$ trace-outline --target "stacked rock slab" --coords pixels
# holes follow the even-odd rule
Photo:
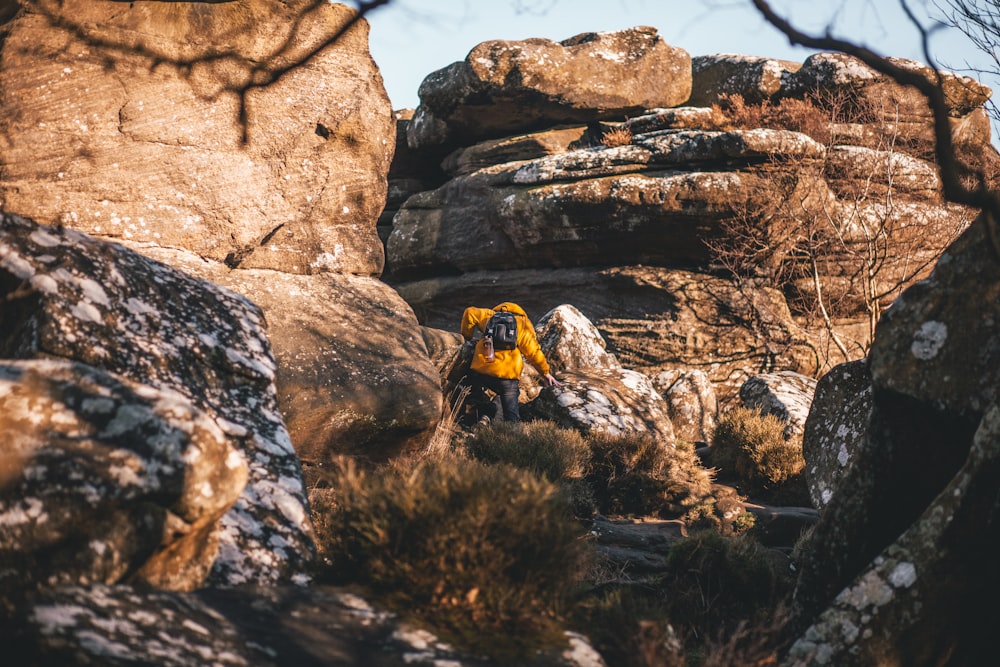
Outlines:
[[[421,102],[406,128],[408,145],[451,176],[441,187],[413,194],[397,211],[386,244],[390,281],[427,326],[453,330],[465,305],[512,299],[538,314],[569,302],[597,326],[621,364],[652,375],[681,368],[704,371],[719,388],[720,400],[732,400],[744,379],[785,369],[814,378],[834,364],[863,356],[871,333],[863,324],[868,308],[857,269],[873,224],[892,228],[899,245],[880,261],[880,280],[905,285],[926,275],[939,253],[973,218],[969,210],[942,202],[935,166],[922,155],[871,143],[878,131],[926,133],[930,122],[911,92],[845,55],[816,54],[802,64],[726,54],[691,58],[663,48],[650,28],[635,30],[572,38],[560,44],[539,40],[483,43],[463,61],[427,76],[420,89]],[[791,279],[778,290],[762,289],[750,280],[735,286],[720,277],[717,249],[735,236],[742,220],[756,227],[791,222],[796,210],[837,221],[839,246],[818,267],[826,298],[845,313],[835,325],[836,342],[826,330],[802,328],[810,315],[811,277]],[[720,108],[733,95],[774,106],[784,99],[811,99],[818,113],[830,115],[817,139],[795,129],[734,126]],[[614,79],[621,62],[630,62],[639,81],[656,61],[674,82],[670,93],[655,88],[659,101],[621,85],[616,104],[575,93],[588,87],[565,76],[578,66],[597,82]],[[979,119],[990,91],[966,77],[944,75],[957,139],[990,150]],[[836,121],[831,100],[851,92],[862,106],[892,100],[902,114],[866,125]],[[768,276],[776,267],[762,261],[755,269]],[[444,146],[455,148],[443,161],[434,153]],[[600,58],[585,49],[603,43]],[[891,188],[892,198],[871,195]]]
[[[278,4],[262,1],[105,3],[28,1],[7,21],[0,56],[0,132],[6,139],[0,149],[0,199],[4,210],[44,223],[63,225],[152,254],[158,248],[179,249],[206,260],[186,267],[237,289],[264,309],[278,366],[276,382],[293,443],[320,451],[336,451],[346,431],[368,410],[389,433],[412,445],[427,437],[439,418],[440,392],[429,362],[418,344],[402,366],[384,352],[418,328],[413,315],[388,287],[372,284],[384,268],[384,250],[375,225],[386,199],[386,177],[394,146],[394,121],[379,72],[367,49],[368,25],[362,20],[327,44],[354,14],[346,5],[298,0]],[[382,337],[360,335],[366,326],[378,325]],[[245,272],[273,271],[274,281]],[[362,395],[365,410],[344,397]],[[374,360],[385,357],[387,365],[373,372]],[[306,327],[299,313],[309,313],[314,326]]]

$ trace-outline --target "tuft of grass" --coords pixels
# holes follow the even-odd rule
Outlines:
[[[601,143],[606,147],[617,147],[631,144],[633,139],[633,135],[630,129],[626,127],[617,127],[604,132],[601,139]]]
[[[679,442],[674,446],[663,445],[647,433],[635,432],[618,435],[597,431],[588,434],[586,439],[591,449],[591,460],[585,477],[593,492],[599,511],[605,514],[643,516],[659,515],[664,518],[680,518],[688,512],[700,507],[699,512],[703,511],[705,503],[712,503],[711,473],[701,465],[692,445]]]
[[[381,597],[388,605],[431,627],[443,637],[469,649],[497,655],[510,651],[519,653],[549,642],[563,642],[558,616],[586,563],[584,529],[573,517],[566,497],[556,486],[524,470],[507,465],[489,465],[455,456],[416,461],[411,467],[396,466],[364,472],[349,461],[338,470],[332,486],[336,497],[314,511],[326,514],[320,550],[329,565],[317,577],[332,583],[360,583]]]
[[[712,464],[724,474],[734,476],[742,491],[759,499],[788,504],[810,505],[803,473],[805,465],[800,443],[787,441],[784,436],[785,424],[774,415],[763,415],[757,410],[737,406],[722,415],[716,425],[709,457]]]
[[[504,463],[528,470],[550,482],[558,482],[565,479],[574,479],[582,477],[590,456],[590,448],[578,431],[561,427],[550,421],[535,421],[531,422],[498,422],[477,430],[463,445],[471,458],[487,463]]]
[[[790,569],[784,564],[779,565],[756,540],[748,536],[724,537],[713,531],[701,531],[673,545],[667,559],[667,571],[659,583],[670,619],[684,620],[681,632],[688,643],[698,642],[708,644],[717,637],[730,635],[742,624],[756,626],[766,622],[774,609],[790,597],[794,582]]]

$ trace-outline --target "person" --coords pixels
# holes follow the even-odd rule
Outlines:
[[[468,307],[463,313],[460,332],[467,342],[472,340],[476,331],[484,334],[487,324],[494,313],[505,309],[514,314],[517,324],[517,339],[516,348],[509,350],[498,349],[494,351],[494,360],[488,360],[484,338],[477,339],[467,378],[474,389],[488,389],[496,394],[493,403],[495,409],[493,418],[499,421],[519,422],[519,379],[523,369],[525,358],[543,377],[548,386],[557,386],[561,383],[551,374],[550,367],[541,349],[533,326],[524,310],[517,303],[505,302],[491,308]]]

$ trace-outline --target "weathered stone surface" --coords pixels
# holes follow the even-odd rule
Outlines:
[[[935,193],[940,190],[941,184],[937,168],[934,164],[894,151],[882,151],[860,146],[836,145],[827,152],[827,161],[824,167],[824,172],[828,178],[862,181],[871,178],[874,182],[888,184],[902,192],[920,192]]]
[[[621,123],[619,127],[629,130],[633,135],[665,130],[706,130],[710,131],[723,129],[721,125],[724,119],[710,108],[702,107],[685,106],[665,109],[651,109],[639,116],[632,117]]]
[[[465,61],[460,61],[427,76],[419,88],[421,102],[414,115],[409,135],[410,147],[421,148],[447,144],[468,146],[483,139],[496,138],[561,124],[620,118],[654,108],[679,106],[689,98],[691,82],[690,57],[685,50],[667,45],[652,27],[638,27],[614,32],[585,33],[557,43],[544,39],[484,42],[471,50]]]
[[[530,405],[531,414],[583,432],[602,431],[615,435],[631,432],[649,433],[665,446],[674,447],[675,439],[666,404],[645,375],[625,368],[599,368],[587,370],[565,371],[560,376],[561,386],[544,389]]]
[[[81,362],[157,389],[178,391],[237,437],[249,467],[249,482],[235,506],[223,516],[220,553],[209,580],[219,583],[270,582],[302,575],[313,554],[312,530],[300,466],[279,410],[274,386],[275,366],[259,309],[238,294],[146,258],[117,245],[102,242],[73,230],[36,225],[17,216],[5,215],[0,226],[0,292],[5,298],[3,338],[0,342],[0,357],[21,359],[51,356]]]
[[[705,274],[644,266],[604,269],[529,270],[468,273],[458,277],[430,279],[395,285],[401,296],[408,302],[423,325],[454,330],[466,303],[493,303],[500,284],[506,297],[518,303],[529,312],[547,312],[571,299],[570,303],[595,324],[611,351],[622,365],[654,376],[659,370],[686,367],[703,369],[711,378],[721,402],[733,397],[747,377],[782,367],[810,376],[820,372],[810,336],[793,321],[782,295],[770,289],[740,291],[729,281]]]
[[[962,658],[956,664],[977,664],[985,654],[981,621],[968,601],[994,599],[1000,587],[992,568],[972,555],[995,553],[1000,544],[995,508],[997,476],[996,449],[1000,319],[1000,267],[982,216],[942,257],[929,278],[909,288],[881,318],[869,359],[874,403],[864,439],[824,511],[805,550],[795,597],[801,621],[827,624],[823,611],[830,608],[834,621],[845,618],[842,606],[845,602],[866,613],[857,633],[832,643],[826,629],[803,634],[803,640],[819,639],[838,655],[850,652],[916,664],[931,664],[953,651]],[[900,565],[913,574],[903,587],[886,588],[882,582]],[[886,640],[886,628],[906,618],[900,642]],[[864,591],[882,593],[878,598],[859,597]]]
[[[961,417],[977,421],[986,406],[1000,402],[1000,268],[984,220],[981,216],[966,233],[942,255],[930,277],[907,290],[884,315],[879,325],[870,358],[873,383],[878,389],[896,392]]]
[[[277,368],[275,376],[278,403],[298,457],[318,464],[337,454],[356,454],[380,461],[424,445],[440,419],[442,401],[439,377],[428,356],[420,328],[410,307],[388,286],[375,278],[324,273],[307,276],[260,269],[229,269],[222,264],[202,259],[187,252],[154,247],[140,247],[142,252],[240,293],[262,308]]]
[[[693,443],[706,443],[711,441],[719,411],[718,401],[714,387],[707,373],[698,369],[669,369],[658,372],[651,378],[656,389],[666,401],[672,424],[677,438]]]
[[[5,640],[6,656],[19,665],[138,665],[186,666],[199,664],[275,667],[293,664],[309,667],[336,665],[364,665],[374,667],[434,666],[473,667],[497,664],[492,659],[464,654],[426,630],[419,629],[347,590],[330,587],[303,588],[287,586],[205,589],[192,593],[148,592],[125,586],[67,587],[38,595],[16,616],[0,626],[0,638]],[[603,667],[604,661],[582,635],[567,631],[563,642],[525,659],[525,667]]]
[[[556,373],[569,370],[587,371],[600,368],[620,368],[621,366],[615,357],[606,351],[606,343],[597,328],[574,305],[562,304],[546,313],[537,323],[536,329],[540,345],[550,365]]]
[[[823,509],[829,502],[836,490],[841,479],[852,462],[864,436],[872,406],[871,381],[865,359],[836,366],[818,380],[812,402],[805,424],[802,443],[804,458],[806,462],[805,475],[812,502],[816,508]]]
[[[393,149],[393,123],[389,102],[367,47],[368,27],[364,21],[272,84],[245,92],[246,125],[241,127],[239,88],[300,60],[347,21],[354,10],[339,4],[306,2],[171,2],[109,3],[31,1],[7,24],[0,57],[0,133],[4,138],[0,152],[0,198],[4,210],[51,224],[64,224],[98,236],[180,247],[231,265],[306,273],[325,271],[377,276],[383,268],[383,252],[374,224],[385,202],[387,172]]]
[[[758,410],[763,414],[773,415],[786,424],[785,431],[785,439],[800,441],[812,402],[817,380],[792,371],[778,371],[773,373],[758,375],[748,379],[740,388],[739,395],[744,406]]]
[[[800,97],[818,93],[832,95],[847,93],[857,97],[861,105],[891,122],[910,122],[929,119],[930,113],[926,98],[914,88],[897,84],[888,77],[870,68],[859,60],[846,54],[826,52],[808,56],[798,70],[786,76],[781,95]],[[948,72],[941,72],[946,101],[952,116],[963,117],[982,105],[991,97],[990,89],[971,78]],[[934,71],[922,63],[898,58],[889,58],[896,65],[922,74],[931,80],[935,78]]]
[[[1000,484],[1000,409],[994,404],[987,409],[975,433],[969,455],[962,467],[907,530],[858,573],[792,646],[783,666],[788,667],[820,664],[843,665],[904,664],[920,665],[941,664],[971,665],[991,663],[995,656],[992,614],[985,613],[1000,588],[1000,580],[994,566],[1000,535],[995,515],[996,490]]]
[[[441,166],[452,177],[470,173],[486,167],[507,163],[530,160],[553,154],[559,154],[595,143],[600,137],[591,137],[588,133],[588,126],[578,125],[553,128],[538,132],[492,140],[483,141],[472,146],[457,149],[446,157]]]
[[[4,435],[0,455],[20,472],[0,489],[0,591],[96,582],[114,584],[124,579],[174,590],[191,590],[201,586],[218,555],[218,520],[242,494],[247,480],[247,465],[240,453],[236,427],[206,413],[179,393],[119,379],[96,368],[64,360],[0,361],[0,428]]]
[[[707,107],[720,103],[724,95],[740,95],[747,104],[758,104],[769,99],[781,90],[784,79],[801,67],[800,63],[754,56],[731,54],[710,54],[692,58],[692,89],[689,105]]]

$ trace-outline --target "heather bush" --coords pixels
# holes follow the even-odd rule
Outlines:
[[[742,623],[754,626],[766,623],[771,612],[789,599],[795,580],[785,560],[776,558],[756,540],[747,536],[724,537],[713,531],[700,531],[672,546],[667,559],[667,572],[658,583],[668,615],[688,644],[696,640],[709,644],[715,639],[733,634]]]
[[[558,614],[584,566],[585,550],[582,526],[572,518],[566,497],[552,484],[524,470],[507,465],[489,465],[455,456],[441,456],[409,464],[365,472],[347,461],[335,472],[334,496],[313,512],[325,514],[320,548],[327,565],[317,578],[330,583],[356,583],[367,587],[391,607],[429,625],[442,636],[466,648],[490,652],[521,651],[559,636]]]
[[[810,505],[803,473],[805,464],[800,443],[787,441],[784,436],[785,424],[774,415],[763,415],[757,410],[738,406],[723,414],[716,425],[710,452],[710,461],[723,475],[735,478],[742,491],[761,500],[776,502],[780,504]]]
[[[615,435],[602,431],[596,431],[587,435],[586,440],[591,450],[591,458],[585,477],[593,492],[598,509],[604,514],[649,516],[654,515],[673,518],[679,518],[692,509],[711,501],[711,475],[700,463],[692,445],[679,442],[674,445],[662,444],[647,433],[635,432]]]
[[[485,463],[505,463],[528,470],[551,482],[582,477],[590,454],[590,448],[578,431],[560,427],[551,421],[534,421],[530,422],[496,422],[487,427],[477,429],[462,445],[471,457]]]

